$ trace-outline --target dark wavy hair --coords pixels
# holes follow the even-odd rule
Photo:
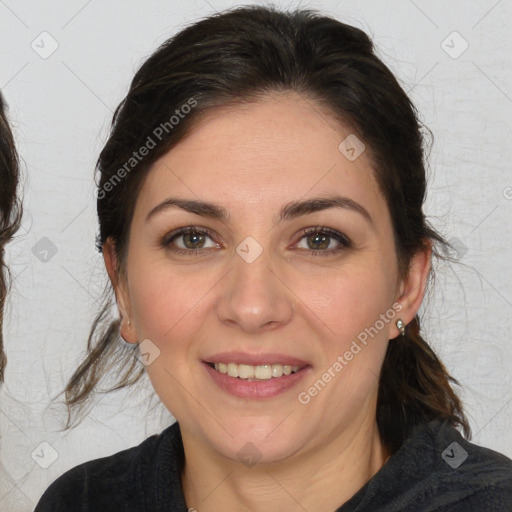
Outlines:
[[[99,222],[98,249],[109,239],[114,242],[120,270],[123,264],[134,206],[143,180],[154,162],[181,141],[206,110],[251,101],[278,91],[294,91],[326,109],[345,126],[349,126],[370,149],[374,172],[391,214],[400,273],[406,277],[412,256],[432,244],[439,247],[445,244],[442,237],[428,225],[422,208],[426,193],[425,140],[416,109],[392,73],[376,55],[372,42],[363,31],[311,10],[284,12],[272,7],[244,6],[213,15],[186,28],[160,46],[143,64],[135,75],[127,95],[115,111],[110,135],[96,163],[99,176],[97,207]],[[418,317],[406,327],[406,334],[389,343],[380,378],[377,419],[381,437],[390,450],[395,450],[416,424],[436,418],[442,419],[462,428],[467,437],[471,434],[460,401],[452,387],[454,380],[420,334]],[[144,370],[133,356],[133,351],[119,341],[119,322],[110,316],[111,292],[92,328],[88,342],[88,355],[72,376],[65,391],[69,414],[83,406],[106,372],[116,367],[118,378],[114,390],[137,382]],[[155,136],[155,127],[169,125],[156,147],[135,163],[133,154]],[[171,128],[169,117],[182,111],[192,98],[196,105]]]
[[[8,123],[5,111],[5,103],[0,92],[0,382],[4,381],[4,373],[7,360],[3,347],[3,321],[4,307],[10,278],[9,271],[4,261],[5,246],[13,237],[21,222],[22,207],[17,195],[17,190],[20,178],[18,157],[15,146],[12,132]]]

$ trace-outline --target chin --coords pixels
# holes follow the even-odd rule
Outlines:
[[[304,446],[307,440],[301,438],[304,433],[304,428],[296,432],[282,424],[283,418],[277,421],[273,418],[263,418],[259,421],[252,417],[246,420],[242,419],[231,424],[228,429],[229,435],[224,429],[219,437],[212,437],[212,430],[207,431],[203,434],[207,442],[220,455],[228,459],[244,463],[248,468],[257,463],[278,463],[294,455]]]

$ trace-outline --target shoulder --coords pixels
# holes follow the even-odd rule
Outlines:
[[[458,430],[446,422],[436,420],[416,426],[403,444],[374,477],[365,485],[341,511],[377,511],[396,512],[401,511],[432,512],[512,512],[512,461],[504,455],[470,442],[462,437]]]
[[[500,453],[473,443],[463,438],[457,430],[446,423],[430,425],[430,433],[433,442],[432,446],[433,466],[436,484],[444,496],[447,503],[446,509],[454,512],[461,511],[467,512],[485,510],[489,512],[512,512],[512,460]],[[445,507],[441,507],[439,511],[444,511]]]
[[[145,487],[151,484],[151,472],[162,445],[171,445],[177,433],[177,423],[158,434],[150,437],[137,446],[122,451],[110,456],[97,459],[81,464],[69,470],[52,483],[45,492],[36,507],[34,512],[62,512],[115,510],[119,512],[129,510],[145,510]]]
[[[429,424],[428,433],[431,437],[432,441],[431,449],[434,462],[434,466],[439,473],[446,477],[451,476],[450,480],[463,480],[467,482],[471,482],[481,488],[490,485],[496,486],[503,485],[510,485],[512,481],[512,460],[500,453],[473,443],[463,438],[461,434],[453,427],[446,423],[436,424]]]
[[[409,457],[413,456],[416,460],[409,463],[413,465],[421,464],[425,467],[420,471],[424,477],[416,482],[419,497],[428,509],[437,512],[469,512],[485,510],[489,512],[512,512],[512,461],[504,455],[466,440],[456,429],[447,422],[434,421],[423,426],[411,440]]]

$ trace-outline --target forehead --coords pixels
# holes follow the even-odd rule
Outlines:
[[[312,100],[291,92],[275,94],[247,104],[219,108],[209,111],[196,122],[189,134],[164,156],[154,163],[140,192],[137,209],[148,210],[170,195],[213,201],[224,204],[230,209],[244,211],[247,215],[255,209],[260,215],[268,211],[274,212],[283,202],[328,194],[341,194],[361,203],[375,216],[380,216],[383,208],[387,210],[384,199],[377,185],[367,148],[354,160],[354,152],[346,153],[347,144],[339,146],[348,136],[351,146],[358,141],[349,128],[343,126]],[[356,146],[355,150],[360,151],[363,146]]]

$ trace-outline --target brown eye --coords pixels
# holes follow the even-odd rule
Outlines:
[[[212,240],[213,236],[212,232],[206,228],[201,228],[190,226],[189,227],[181,228],[168,234],[162,239],[161,244],[164,248],[179,254],[194,254],[207,251],[212,248],[220,248],[220,245],[216,243]]]
[[[315,234],[307,236],[307,242],[310,248],[314,250],[324,250],[328,248],[330,242],[331,236],[319,233],[315,233]]]
[[[300,240],[305,240],[306,247],[300,247],[298,248],[309,250],[314,254],[330,254],[351,247],[351,242],[346,236],[339,232],[328,228],[318,227],[313,229],[309,228],[303,231]]]
[[[204,234],[196,232],[190,232],[182,235],[182,239],[186,248],[193,249],[202,248],[205,242],[205,238]]]

